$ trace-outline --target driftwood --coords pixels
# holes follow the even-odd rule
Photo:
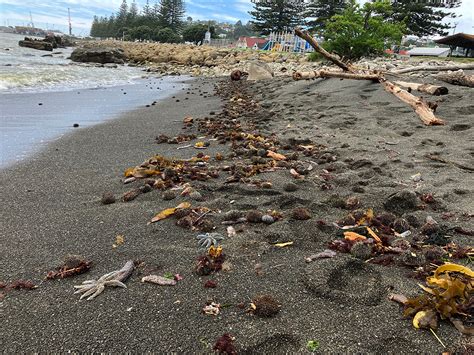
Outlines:
[[[397,97],[402,101],[408,104],[413,108],[425,125],[443,125],[446,123],[434,115],[433,111],[423,99],[415,96],[411,94],[407,91],[394,84],[389,81],[381,80],[381,83],[386,91],[391,93]]]
[[[303,31],[297,28],[295,30],[295,34],[301,38],[307,41],[316,51],[322,55],[327,59],[331,61],[345,71],[354,72],[352,65],[344,63],[335,55],[328,52],[323,48],[319,44],[307,31]]]
[[[433,95],[437,96],[441,95],[445,95],[448,94],[448,88],[442,86],[438,86],[429,84],[423,84],[407,82],[400,81],[396,81],[395,84],[402,87],[407,88],[409,92],[413,90]]]
[[[467,75],[462,71],[464,70],[459,70],[455,72],[441,74],[441,73],[436,75],[435,77],[439,80],[455,85],[465,86],[470,87],[474,87],[474,75]]]
[[[375,71],[371,71],[367,74],[356,73],[354,68],[351,64],[347,64],[341,61],[339,58],[323,49],[306,31],[304,32],[299,29],[295,29],[295,34],[301,38],[306,40],[315,50],[344,70],[347,71],[360,78],[361,75],[377,75],[377,79],[383,86],[386,91],[391,93],[404,102],[408,104],[413,108],[425,125],[443,125],[446,123],[434,115],[434,110],[421,98],[415,96],[384,78]]]
[[[391,70],[385,73],[388,74],[402,74],[411,72],[422,71],[453,71],[462,69],[469,70],[474,69],[474,63],[469,63],[465,64],[453,65],[439,66],[435,66],[429,65],[414,67],[407,68],[396,70]]]
[[[316,78],[332,78],[330,77],[336,78],[347,79],[362,80],[366,80],[379,81],[380,77],[379,75],[374,73],[366,74],[350,73],[338,71],[320,70],[314,70],[316,71],[302,72],[293,72],[293,80],[300,80]]]

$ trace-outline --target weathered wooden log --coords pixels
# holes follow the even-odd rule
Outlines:
[[[425,125],[443,125],[446,123],[441,119],[440,119],[435,116],[433,111],[423,99],[415,96],[391,82],[386,80],[380,80],[381,83],[386,91],[391,93],[404,102],[410,105],[419,116],[422,121]]]
[[[474,87],[474,75],[467,75],[462,71],[464,70],[459,70],[455,72],[441,74],[441,73],[436,75],[435,77],[439,80],[455,85],[465,86],[470,87]]]
[[[307,41],[316,51],[322,55],[327,59],[331,61],[345,71],[354,72],[352,65],[344,63],[335,55],[328,52],[323,48],[319,44],[307,31],[303,31],[297,27],[295,30],[295,34],[299,37]]]
[[[463,69],[467,70],[471,70],[474,69],[474,63],[468,63],[466,64],[449,65],[443,66],[437,66],[429,65],[414,67],[407,68],[396,70],[391,70],[385,73],[388,74],[402,74],[411,72],[422,71],[451,71]]]
[[[433,95],[437,96],[441,95],[445,95],[449,92],[448,88],[441,86],[434,85],[428,84],[423,84],[415,83],[400,81],[396,81],[395,84],[408,89],[409,93],[412,89],[413,90]]]
[[[304,72],[294,72],[292,76],[295,81],[300,80],[316,78],[336,78],[347,79],[362,80],[366,80],[379,81],[380,77],[378,74],[374,73],[366,74],[350,73],[337,71],[319,70]]]

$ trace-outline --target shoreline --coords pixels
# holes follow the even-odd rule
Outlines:
[[[7,352],[70,351],[107,352],[144,351],[210,353],[216,339],[227,332],[235,336],[239,353],[304,353],[309,340],[319,341],[321,353],[437,353],[445,351],[429,332],[414,330],[410,320],[402,318],[400,307],[387,299],[388,293],[420,294],[419,281],[406,276],[414,269],[397,263],[387,266],[367,263],[341,252],[335,258],[305,262],[305,257],[325,249],[338,233],[331,225],[356,210],[345,205],[351,196],[359,203],[356,209],[382,211],[389,195],[408,189],[419,194],[434,193],[436,204],[397,214],[397,218],[409,220],[415,238],[428,215],[443,225],[473,228],[472,217],[467,217],[473,192],[469,173],[454,166],[427,161],[425,155],[436,151],[457,162],[469,154],[472,113],[459,97],[472,101],[472,92],[451,85],[437,112],[448,121],[448,126],[424,127],[412,110],[374,83],[333,80],[292,81],[289,77],[251,83],[199,78],[190,82],[188,90],[160,102],[151,109],[141,108],[106,123],[74,133],[51,144],[36,158],[0,172],[2,195],[1,213],[5,221],[0,241],[1,281],[28,279],[41,286],[34,290],[12,290],[0,302],[5,315],[0,340]],[[311,164],[312,168],[301,181],[294,179],[287,169],[277,169],[254,176],[248,182],[224,183],[230,174],[221,170],[219,179],[190,182],[204,196],[204,202],[181,197],[164,201],[160,189],[143,194],[133,201],[102,205],[99,200],[104,192],[112,192],[117,198],[143,183],[143,179],[124,186],[121,180],[126,169],[137,166],[155,154],[188,159],[201,152],[213,158],[219,152],[226,157],[221,164],[252,165],[247,149],[212,142],[206,150],[178,149],[176,144],[156,144],[155,137],[164,134],[171,137],[192,132],[198,136],[207,135],[194,128],[183,130],[183,118],[190,115],[196,118],[239,120],[251,131],[276,136],[281,148],[293,141],[314,145],[319,151],[307,157],[300,152],[293,163],[302,172]],[[197,255],[196,236],[200,231],[178,227],[174,218],[146,225],[156,213],[185,201],[218,211],[279,210],[285,218],[271,225],[247,223],[234,226],[238,233],[228,238],[219,211],[212,215],[218,232],[226,235],[223,244],[231,269],[203,277],[193,271]],[[135,270],[125,289],[108,289],[90,303],[73,294],[73,286],[122,267],[127,260],[138,260],[146,266]],[[89,273],[61,280],[42,281],[46,272],[53,269],[67,254],[79,254],[94,262]],[[245,311],[251,299],[258,294],[270,294],[281,302],[281,311],[273,318],[260,318]],[[172,288],[142,283],[141,277],[149,274],[179,273],[185,278]],[[443,321],[436,334],[453,350],[462,340],[452,325]],[[211,300],[222,304],[221,313],[215,317],[202,314],[202,307]],[[306,206],[313,218],[298,221],[290,217],[294,207]],[[469,246],[469,237],[453,234],[452,241]],[[215,82],[227,82],[220,90],[220,98],[214,94]],[[117,235],[124,235],[124,244],[113,249]],[[217,288],[204,288],[205,281],[216,280]],[[295,244],[281,249],[273,244],[291,241]],[[410,176],[420,173],[423,179],[415,183]],[[264,181],[271,182],[271,188],[258,187]],[[297,188],[289,191],[285,186],[291,181]],[[280,151],[287,155],[295,153],[283,147]],[[454,215],[445,220],[441,217],[448,212]]]
[[[154,103],[180,92],[185,88],[189,77],[164,77],[160,78],[151,77],[142,79],[130,84],[56,91],[11,93],[0,94],[1,99],[0,108],[0,120],[2,135],[0,169],[10,166],[44,148],[45,145],[71,132],[116,118],[123,113],[141,107],[150,106]]]

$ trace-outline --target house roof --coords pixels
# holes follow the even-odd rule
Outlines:
[[[447,52],[449,52],[449,48],[441,48],[421,47],[416,47],[408,51],[408,55],[419,55],[434,56],[438,56]]]
[[[451,46],[455,46],[460,47],[474,49],[474,35],[462,33],[458,33],[453,35],[445,37],[440,39],[434,40],[434,42]]]
[[[240,36],[239,41],[245,41],[248,48],[252,48],[256,43],[258,47],[261,48],[264,46],[267,41],[268,40],[264,38],[250,37],[241,37]]]

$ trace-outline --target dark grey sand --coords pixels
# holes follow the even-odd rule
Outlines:
[[[450,86],[451,94],[442,98],[437,114],[449,123],[443,127],[424,127],[412,111],[376,84],[337,80],[292,82],[289,78],[252,84],[249,88],[265,109],[273,112],[270,121],[260,120],[260,130],[277,132],[280,137],[309,137],[315,142],[327,146],[327,152],[338,156],[335,163],[317,165],[295,192],[284,192],[282,186],[292,179],[287,170],[257,176],[272,181],[273,189],[264,190],[242,184],[225,186],[220,182],[196,185],[206,198],[200,205],[223,209],[277,209],[288,215],[293,207],[303,205],[311,210],[313,218],[307,221],[295,221],[288,218],[269,226],[247,224],[234,239],[224,239],[224,249],[232,266],[231,270],[199,278],[192,270],[197,254],[195,232],[177,227],[172,219],[146,225],[153,215],[164,208],[176,206],[183,198],[163,202],[159,190],[142,195],[132,202],[102,206],[99,199],[104,191],[113,191],[118,197],[131,187],[120,182],[124,170],[156,154],[189,158],[198,152],[192,148],[176,151],[176,145],[156,145],[153,138],[161,132],[172,136],[180,133],[184,115],[202,117],[220,109],[221,103],[217,97],[199,97],[199,90],[212,94],[213,83],[197,80],[192,83],[190,92],[161,102],[154,107],[138,110],[101,125],[83,129],[56,142],[31,160],[1,172],[1,198],[0,281],[30,279],[37,283],[67,254],[80,254],[94,261],[94,267],[86,274],[58,281],[45,281],[34,291],[10,291],[0,304],[2,316],[1,347],[6,353],[75,351],[100,352],[164,352],[195,353],[210,352],[216,339],[226,332],[234,335],[238,352],[273,353],[304,353],[309,340],[319,340],[321,353],[439,353],[444,350],[431,333],[413,329],[411,321],[402,318],[399,305],[387,300],[388,293],[421,294],[416,280],[407,278],[408,269],[396,266],[381,266],[361,262],[343,253],[334,258],[306,263],[303,258],[324,249],[335,236],[333,232],[318,227],[318,219],[333,223],[349,212],[334,206],[330,196],[358,196],[363,207],[381,211],[383,203],[391,193],[405,189],[434,193],[442,206],[436,211],[430,208],[415,213],[421,221],[428,215],[441,222],[473,229],[472,205],[473,180],[471,172],[425,159],[424,154],[438,152],[446,159],[473,166],[472,104],[474,97],[472,89]],[[141,260],[161,274],[166,272],[179,273],[185,278],[173,288],[140,283],[141,276],[137,270],[127,282],[128,289],[107,289],[93,301],[88,302],[73,294],[73,286],[119,268],[129,259]],[[249,302],[256,294],[271,294],[282,303],[281,311],[275,318],[264,319],[250,315],[235,305]],[[436,334],[452,349],[462,342],[457,331],[449,323],[442,323]],[[201,310],[208,299],[226,305],[217,317],[202,315]],[[320,174],[329,167],[335,177],[332,181],[333,190],[321,190]],[[205,154],[226,153],[226,148],[213,143]],[[111,248],[117,234],[125,235],[125,244],[116,249]],[[295,241],[292,247],[275,248],[268,242]],[[452,239],[463,245],[469,244],[472,238],[455,234]],[[205,289],[203,285],[208,278],[219,282],[216,289]],[[420,172],[424,180],[417,184],[409,177]],[[440,219],[443,212],[455,213],[448,222]],[[262,264],[262,276],[255,272],[256,263]]]

